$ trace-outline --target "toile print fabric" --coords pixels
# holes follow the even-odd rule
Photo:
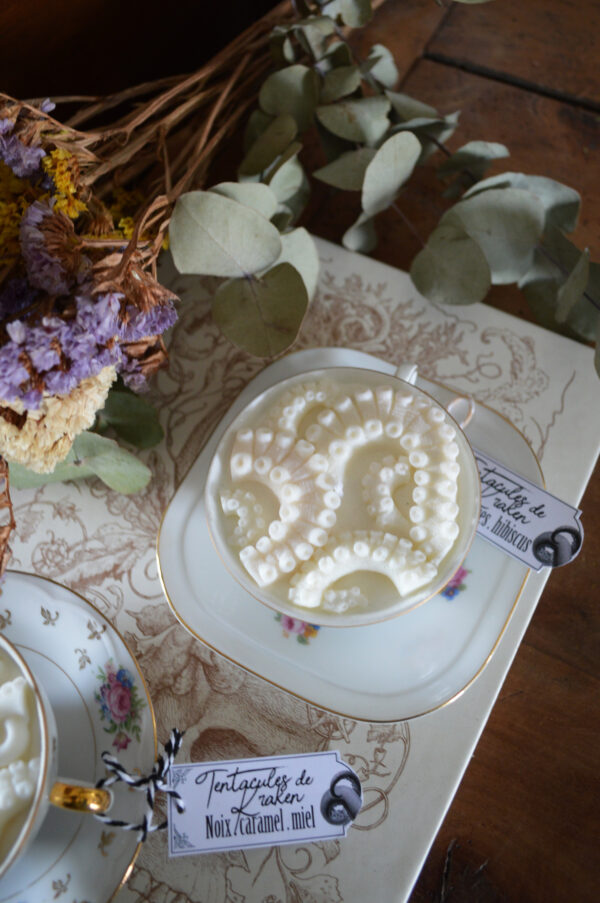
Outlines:
[[[156,714],[160,743],[165,741],[172,726],[186,731],[179,762],[293,753],[336,748],[362,779],[365,804],[346,840],[168,860],[165,838],[155,836],[145,845],[118,900],[133,903],[359,903],[376,889],[379,901],[405,900],[454,790],[543,585],[541,577],[523,597],[521,621],[505,636],[494,661],[463,697],[442,710],[410,722],[368,724],[342,718],[299,701],[231,663],[195,639],[175,619],[163,595],[155,561],[156,539],[163,511],[226,408],[263,364],[228,344],[211,321],[210,306],[213,281],[178,276],[166,258],[160,279],[183,299],[169,342],[170,367],[155,378],[152,393],[167,438],[144,457],[155,475],[145,492],[129,497],[114,493],[98,482],[49,485],[40,489],[13,493],[17,526],[11,567],[45,576],[74,588],[96,605],[125,636],[147,681]],[[594,377],[589,350],[482,305],[442,310],[420,298],[406,274],[320,240],[321,278],[294,350],[325,345],[360,349],[395,363],[415,361],[424,377],[445,383],[496,409],[522,431],[541,461],[549,489],[575,502],[595,447],[593,426],[574,437],[572,421]],[[286,625],[290,642],[318,643],[318,636],[297,625]],[[570,453],[573,473],[561,474],[558,462]]]

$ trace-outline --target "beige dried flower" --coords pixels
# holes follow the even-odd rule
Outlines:
[[[56,465],[66,457],[76,436],[93,424],[97,411],[103,408],[109,389],[116,377],[116,369],[112,366],[107,366],[96,376],[84,379],[70,394],[62,396],[44,396],[38,411],[25,411],[20,402],[8,403],[0,401],[0,454],[10,462],[16,462],[38,473],[51,473]]]

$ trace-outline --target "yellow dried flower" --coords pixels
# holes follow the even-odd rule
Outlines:
[[[97,376],[84,379],[69,395],[45,395],[38,411],[27,411],[25,424],[14,424],[0,416],[0,454],[7,460],[17,462],[38,473],[51,473],[56,465],[66,457],[76,436],[93,424],[97,411],[104,406],[109,389],[116,377],[116,369],[112,366],[107,366]],[[18,415],[24,415],[23,405],[19,402],[8,404],[0,400],[0,405],[13,411]]]
[[[42,165],[46,173],[52,178],[56,191],[54,196],[55,202],[54,209],[61,211],[72,219],[76,219],[83,212],[87,209],[86,204],[78,197],[79,185],[79,164],[76,157],[63,148],[56,148],[42,159]]]

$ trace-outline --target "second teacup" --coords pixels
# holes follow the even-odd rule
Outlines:
[[[39,830],[50,805],[79,812],[102,813],[108,811],[112,802],[110,791],[57,779],[58,743],[56,723],[52,709],[43,687],[39,684],[18,649],[0,634],[0,878],[25,851]]]

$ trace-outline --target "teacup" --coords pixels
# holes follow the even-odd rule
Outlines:
[[[79,812],[104,813],[110,808],[112,797],[110,791],[57,779],[58,741],[56,722],[50,703],[42,686],[38,683],[21,654],[5,637],[0,635],[0,879],[26,850],[39,830],[50,805]]]
[[[442,590],[458,570],[473,540],[480,513],[480,484],[477,466],[470,444],[458,423],[435,399],[415,386],[416,366],[404,365],[393,376],[358,367],[333,367],[301,373],[270,387],[254,398],[224,431],[209,466],[204,498],[209,532],[218,553],[230,573],[248,593],[280,613],[318,625],[361,626],[408,612]]]

